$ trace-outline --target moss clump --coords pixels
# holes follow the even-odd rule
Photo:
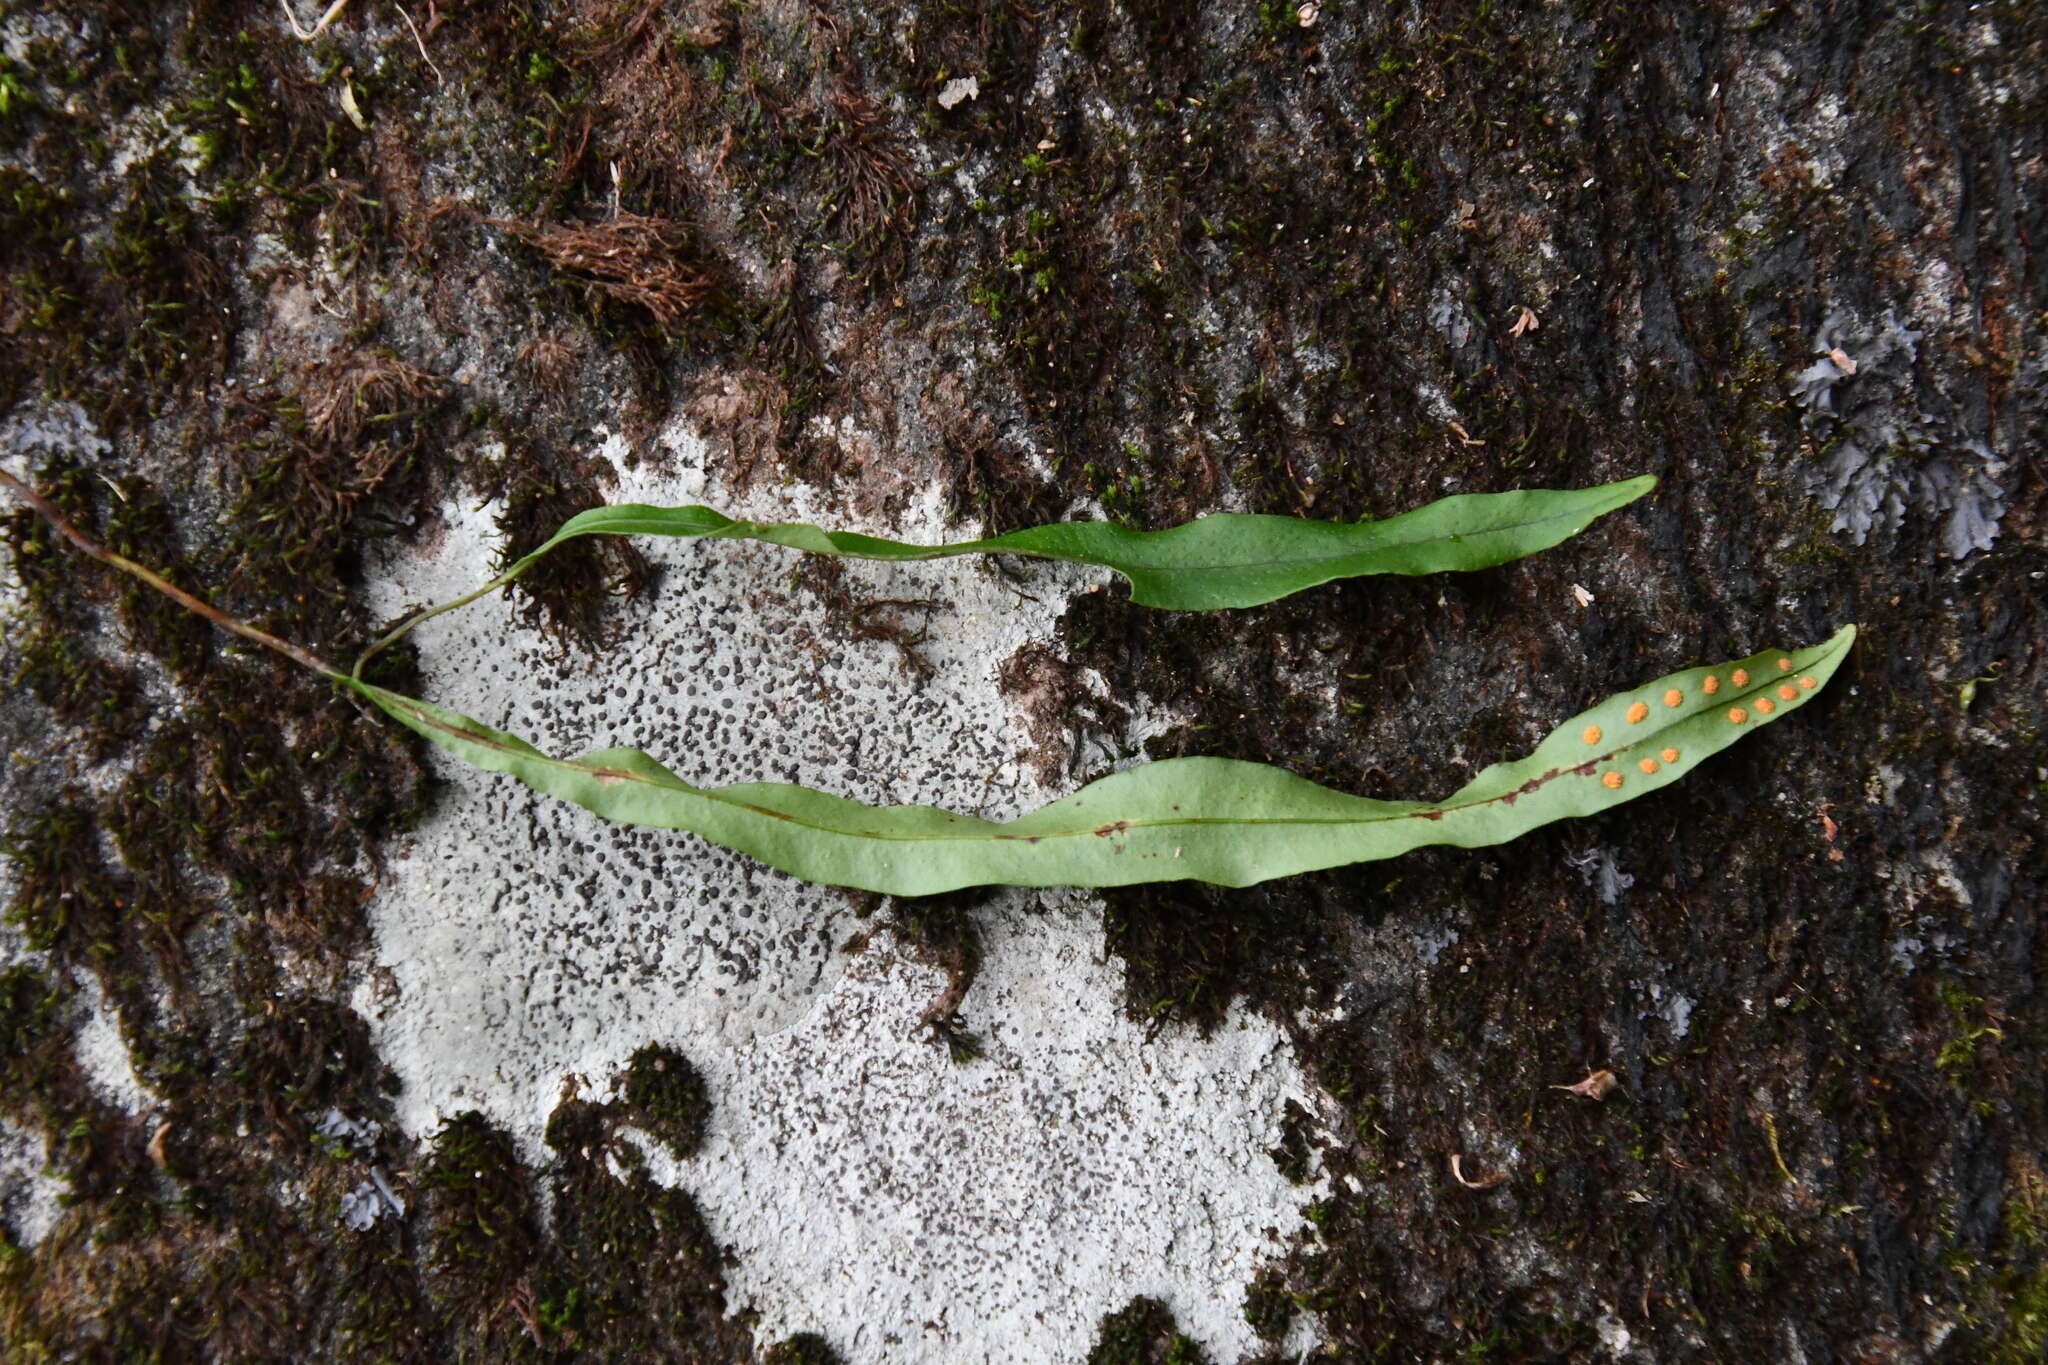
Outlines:
[[[946,973],[946,983],[939,996],[924,1010],[922,1020],[933,1040],[945,1046],[952,1062],[965,1065],[983,1055],[982,1041],[967,1028],[960,1008],[980,968],[982,948],[976,913],[993,895],[988,888],[971,888],[935,896],[893,898],[890,902],[898,928],[909,948],[921,961]]]
[[[447,1120],[432,1141],[430,1154],[417,1173],[424,1225],[423,1274],[430,1297],[455,1318],[465,1334],[486,1350],[511,1346],[520,1336],[516,1313],[533,1298],[529,1273],[541,1246],[532,1193],[510,1136],[473,1110]]]
[[[2048,1265],[2035,1267],[2030,1273],[2014,1273],[2000,1277],[1998,1288],[2006,1303],[2006,1328],[1991,1345],[1985,1359],[1992,1365],[2021,1365],[2048,1360]]]
[[[621,1104],[625,1117],[663,1142],[680,1159],[694,1154],[701,1145],[711,1105],[701,1075],[682,1054],[662,1044],[647,1044],[633,1054],[625,1074]]]
[[[288,997],[268,1002],[264,1015],[240,1046],[234,1074],[238,1090],[252,1102],[251,1127],[262,1127],[298,1143],[306,1140],[315,1121],[331,1107],[354,1119],[370,1118],[387,1107],[372,1081],[384,1071],[371,1044],[366,1023],[345,1005],[317,997]]]
[[[56,721],[80,733],[88,753],[95,760],[106,760],[125,746],[147,713],[134,672],[120,665],[90,656],[81,650],[75,635],[39,627],[30,630],[20,645],[10,685],[24,689],[51,712]]]
[[[1087,1365],[1209,1365],[1209,1358],[1193,1340],[1179,1333],[1172,1314],[1161,1301],[1143,1296],[1133,1298],[1126,1307],[1103,1318],[1096,1342],[1087,1359]]]
[[[130,644],[157,659],[179,681],[195,682],[208,661],[216,637],[208,624],[142,583],[123,577],[113,580],[114,601]],[[169,507],[157,487],[136,477],[110,481],[114,499],[107,504],[105,544],[116,553],[145,564],[175,584],[189,590],[197,586]]]
[[[101,567],[73,553],[57,531],[31,509],[16,506],[0,519],[0,543],[4,543],[15,577],[19,580],[29,616],[46,622],[51,629],[78,634],[91,620],[86,602],[105,580]],[[90,536],[97,528],[90,473],[74,459],[62,458],[45,462],[35,472],[35,482],[44,495],[59,511]]]
[[[13,862],[19,881],[6,918],[20,929],[32,949],[48,952],[59,966],[104,966],[117,950],[122,920],[130,895],[108,867],[100,851],[98,820],[79,792],[74,791],[11,826],[0,843],[0,850]]]
[[[719,1249],[690,1194],[655,1183],[632,1148],[612,1148],[613,1164],[596,1154],[587,1159],[580,1148],[563,1157],[554,1181],[550,1256],[537,1281],[536,1317],[546,1332],[581,1359],[625,1362],[662,1359],[713,1358],[706,1349],[716,1343],[738,1355],[744,1330],[726,1319]]]
[[[523,600],[523,613],[530,624],[545,628],[558,644],[596,653],[612,642],[618,628],[610,610],[616,599],[635,597],[653,583],[656,571],[644,552],[625,536],[584,537],[555,550],[523,574],[511,590]],[[506,458],[493,480],[495,494],[504,501],[495,526],[505,538],[500,570],[542,545],[570,518],[603,502],[592,485],[596,469],[557,470],[555,459],[529,446]]]
[[[1294,1319],[1295,1309],[1279,1275],[1270,1269],[1261,1271],[1247,1288],[1243,1308],[1244,1319],[1263,1342],[1278,1342],[1285,1336]]]
[[[32,967],[19,966],[0,971],[0,1093],[5,1095],[9,1104],[18,1104],[41,1089],[64,1041],[56,1026],[60,996],[46,976]]]
[[[840,1365],[841,1358],[823,1337],[813,1333],[802,1333],[769,1347],[762,1357],[763,1365]]]
[[[234,402],[226,426],[233,505],[221,564],[208,576],[227,578],[235,594],[224,606],[243,609],[267,629],[339,654],[351,635],[363,631],[360,603],[351,592],[366,537],[419,517],[432,489],[423,467],[431,426],[450,391],[448,382],[382,348],[366,347],[325,362],[292,387],[268,386]]]

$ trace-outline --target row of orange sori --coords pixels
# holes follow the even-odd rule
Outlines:
[[[1677,748],[1665,747],[1658,758],[1644,757],[1638,765],[1643,774],[1655,774],[1664,763],[1676,763],[1682,756]],[[1801,676],[1795,686],[1789,680],[1776,689],[1779,699],[1789,702],[1797,698],[1801,689],[1811,690],[1818,686],[1817,680],[1810,676]],[[1640,724],[1651,714],[1649,704],[1638,700],[1627,710],[1626,719],[1631,724]],[[1754,698],[1751,704],[1759,715],[1771,715],[1777,704],[1766,693]],[[1673,686],[1665,692],[1662,699],[1667,708],[1678,708],[1685,699],[1682,689]],[[1619,789],[1625,782],[1620,770],[1608,769],[1600,778],[1609,789]],[[1745,724],[1751,716],[1749,710],[1736,705],[1727,712],[1728,721],[1735,726]],[[1709,673],[1702,682],[1702,691],[1709,696],[1717,694],[1722,686],[1719,675]],[[1581,737],[1588,746],[1598,746],[1604,737],[1599,726],[1588,726]],[[1751,677],[1746,669],[1736,668],[1730,675],[1730,681],[1737,689],[1749,686]],[[1789,673],[1794,665],[1789,657],[1780,657],[1776,662],[1780,671]]]

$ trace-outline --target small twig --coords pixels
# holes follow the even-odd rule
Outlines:
[[[310,31],[302,27],[293,8],[292,0],[280,0],[281,7],[294,34],[302,41],[311,41],[325,31],[340,16],[350,0],[334,0]]]
[[[413,36],[421,56],[434,75],[437,85],[444,84],[445,80],[440,70],[429,55],[419,29],[403,6],[393,3]]]
[[[331,665],[302,648],[234,618],[180,588],[144,566],[100,546],[75,527],[60,511],[34,488],[6,470],[0,468],[0,483],[12,489],[76,548],[88,556],[132,576],[215,626],[248,639],[313,671],[338,680],[343,676]]]

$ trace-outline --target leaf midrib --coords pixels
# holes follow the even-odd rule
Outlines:
[[[1245,559],[1192,563],[1182,561],[1143,564],[1144,569],[1169,569],[1180,572],[1199,572],[1321,565],[1371,551],[1474,539],[1481,536],[1503,534],[1573,519],[1563,516],[1548,516],[1529,521],[1491,527],[1476,532],[1438,534],[1404,538],[1389,536],[1367,544],[1319,555],[1289,558]],[[952,546],[912,547],[914,558],[941,558],[993,550],[1041,559],[1064,559],[1068,557],[1007,544],[1002,536]],[[1149,532],[1114,528],[1130,535],[1156,537],[1170,534],[1183,528]],[[1106,525],[1110,523],[1066,523],[1077,526]],[[1102,566],[1118,569],[1114,563]]]
[[[1320,555],[1297,557],[1189,563],[1144,564],[1142,568],[1197,572],[1319,565],[1371,551],[1474,539],[1574,520],[1578,515],[1553,514],[1465,533],[1452,532],[1403,537],[1391,533],[1374,542]],[[882,555],[834,547],[840,556],[888,561],[939,559],[995,551],[1048,560],[1070,560],[1076,557],[1009,544],[1009,534],[950,545],[916,546],[876,536],[898,549]],[[600,534],[657,534],[668,538],[749,539],[776,544],[758,533],[797,528],[815,530],[829,539],[838,534],[809,523],[768,523],[736,520],[724,527],[680,534],[672,529],[658,529],[658,523],[646,521],[576,532],[576,536]],[[1157,544],[1159,538],[1202,525],[1205,519],[1157,531],[1142,531],[1105,522],[1071,522],[1030,529],[1043,530],[1101,526],[1122,535],[1142,538],[1135,545]],[[1342,524],[1325,522],[1342,530],[1360,528],[1367,532],[1434,507],[1435,503],[1374,522]],[[525,558],[537,559],[553,546],[547,545]],[[1122,572],[1115,563],[1102,565]]]
[[[697,788],[679,779],[664,781],[625,769],[599,768],[537,752],[517,755],[523,759],[600,780],[629,781],[651,788],[697,796],[729,807],[770,817],[812,832],[880,843],[905,844],[998,842],[1030,843],[1077,837],[1103,837],[1102,826],[1054,830],[1041,834],[1010,834],[975,830],[955,835],[939,832],[904,834],[848,830],[726,796],[715,789]],[[1119,834],[1135,829],[1169,829],[1216,825],[1310,827],[1365,826],[1451,814],[1534,793],[1527,782],[1509,791],[1456,804],[1446,803],[1388,814],[1338,818],[1302,817],[1267,818],[1167,817],[1117,817],[1106,823],[1120,825]],[[1614,749],[1550,771],[1533,782],[1542,785],[1584,767],[1605,762],[1648,743],[1675,726],[1709,713],[1712,708],[1691,712]],[[514,752],[502,743],[448,724],[416,708],[412,699],[386,692],[422,722],[467,741],[500,752]],[[1763,678],[1754,686],[1715,701],[1714,708],[1753,699],[1772,690],[1778,678]],[[1823,665],[1830,656],[1822,655],[1808,667]]]

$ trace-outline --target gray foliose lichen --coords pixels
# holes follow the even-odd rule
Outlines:
[[[1940,553],[1956,559],[1993,547],[2007,500],[1998,479],[2007,468],[1987,442],[1965,431],[1951,403],[1922,378],[1918,361],[1924,333],[1905,326],[1891,309],[1874,322],[1863,319],[1843,307],[1831,311],[1813,339],[1817,359],[1790,378],[1791,395],[1803,410],[1802,423],[1824,454],[1803,471],[1807,490],[1833,515],[1832,527],[1862,546],[1874,532],[1895,533],[1910,514],[1940,518]]]

